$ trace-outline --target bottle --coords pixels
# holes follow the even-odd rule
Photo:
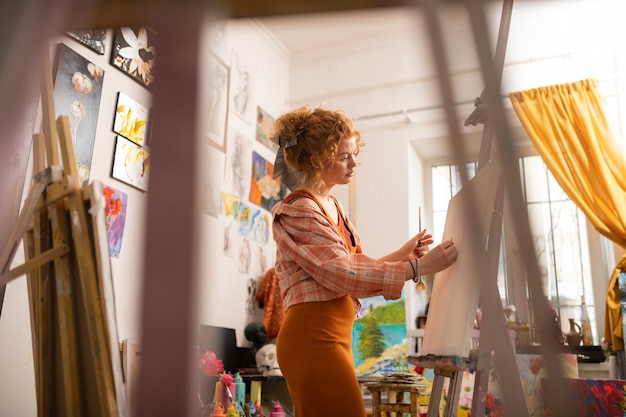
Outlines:
[[[280,404],[279,401],[276,401],[276,402],[273,409],[270,413],[270,417],[285,417],[285,413],[284,413]]]
[[[229,373],[223,373],[220,378],[221,390],[221,394],[220,401],[224,406],[225,409],[229,409],[231,403],[234,399],[233,393],[235,389],[235,385],[233,376]]]
[[[226,413],[226,416],[229,417],[239,417],[239,414],[235,406],[235,402],[231,402],[231,403]]]
[[[593,346],[593,337],[589,318],[584,297],[583,295],[581,298],[581,325],[582,341],[584,346]]]
[[[235,402],[239,405],[243,405],[245,401],[246,386],[239,372],[237,372],[234,377],[235,391],[234,395],[235,397]]]
[[[210,417],[226,417],[224,413],[223,412],[224,410],[222,404],[218,402],[214,402],[214,407],[210,415]]]

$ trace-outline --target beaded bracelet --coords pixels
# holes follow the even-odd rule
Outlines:
[[[410,263],[414,273],[413,282],[417,283],[420,279],[420,272],[419,263],[419,259],[417,256],[415,259],[415,266],[413,266],[413,264],[410,260],[409,263]]]

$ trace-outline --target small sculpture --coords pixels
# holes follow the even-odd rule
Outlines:
[[[262,372],[264,376],[282,376],[277,359],[276,352],[276,344],[268,343],[258,350],[256,354],[256,359],[257,369]]]
[[[267,331],[263,324],[259,322],[252,322],[247,325],[244,329],[244,335],[248,341],[253,342],[253,350],[255,354],[262,347],[269,342]]]

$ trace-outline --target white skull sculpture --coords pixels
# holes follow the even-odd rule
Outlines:
[[[282,376],[278,363],[276,353],[276,345],[272,343],[266,344],[258,350],[255,357],[256,359],[257,369],[265,376]]]

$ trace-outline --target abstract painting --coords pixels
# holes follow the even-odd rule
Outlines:
[[[106,30],[81,30],[79,31],[71,31],[65,32],[68,36],[78,41],[92,50],[96,52],[101,55],[103,55],[105,51]]]
[[[103,184],[103,192],[105,199],[105,221],[109,247],[110,256],[118,258],[121,250],[122,241],[124,230],[127,205],[127,194],[109,186]]]
[[[220,214],[227,218],[232,218],[235,222],[236,231],[239,236],[247,238],[251,241],[260,244],[268,244],[270,236],[271,217],[269,213],[245,202],[235,196],[225,192],[221,192]]]
[[[268,161],[262,156],[256,152],[253,152],[252,163],[252,171],[249,198],[250,202],[270,211],[274,205],[284,198],[287,192],[287,188],[280,183],[280,178],[273,179],[273,164]]]
[[[575,391],[573,397],[577,400],[574,408],[577,412],[574,417],[605,417],[626,416],[626,381],[622,380],[580,379],[565,379],[566,383]],[[549,380],[545,378],[541,380],[542,386],[542,393],[550,392],[550,389],[554,389],[554,384]],[[557,415],[544,403],[544,411],[543,415],[546,417],[552,417]]]
[[[122,92],[119,91],[114,122],[113,131],[139,145],[143,146],[145,142],[149,110],[144,106],[140,104]]]
[[[256,108],[255,99],[256,77],[256,68],[242,56],[236,53],[232,56],[231,71],[231,81],[230,110],[251,126],[255,117]]]
[[[204,65],[206,69],[202,75],[201,85],[202,91],[201,106],[202,133],[206,138],[220,150],[224,150],[228,112],[229,74],[229,68],[221,61],[211,54],[206,54],[205,63]]]
[[[140,83],[147,87],[151,86],[154,81],[154,70],[156,50],[155,43],[155,33],[148,28],[144,27],[139,28],[121,27],[115,31],[111,59],[111,64],[127,74]]]
[[[278,150],[278,145],[270,141],[271,133],[275,120],[271,115],[261,108],[262,107],[257,106],[257,119],[256,136],[256,140],[275,152]]]
[[[121,136],[117,136],[113,162],[112,177],[139,189],[145,191],[147,190],[150,162],[150,156],[147,149],[139,146],[125,138]]]
[[[79,181],[82,186],[86,185],[89,179],[101,96],[104,71],[74,51],[64,44],[57,44],[54,75],[54,90],[55,118],[65,114],[69,118],[72,140],[76,156]]]

